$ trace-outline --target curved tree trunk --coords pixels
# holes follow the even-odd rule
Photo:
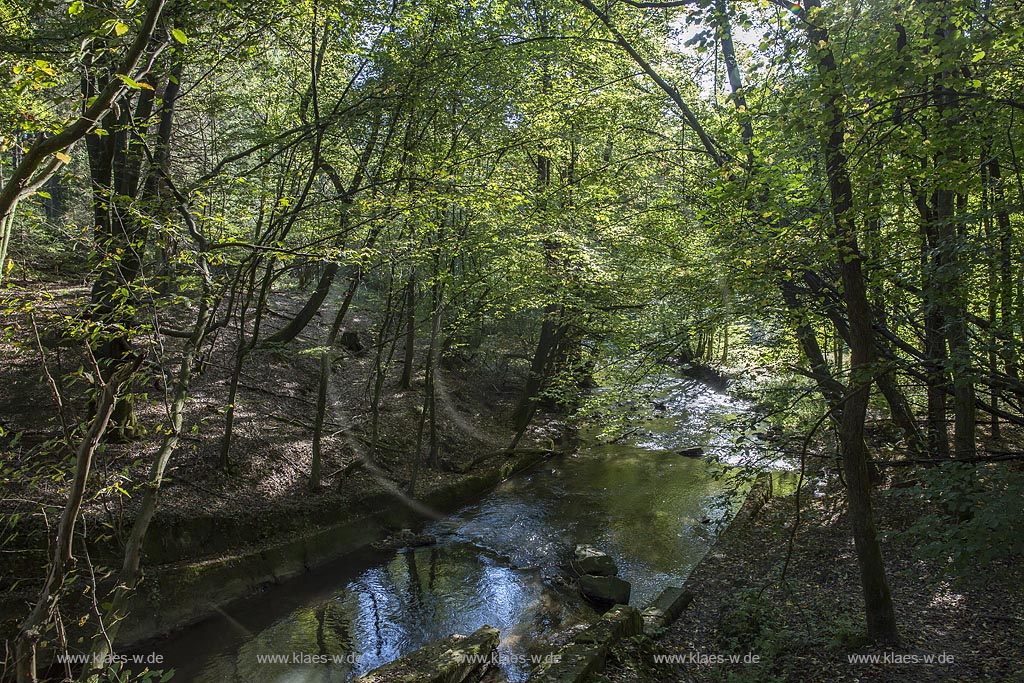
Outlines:
[[[25,154],[0,192],[0,284],[6,269],[5,264],[7,251],[13,231],[14,214],[20,201],[40,188],[67,160],[66,152],[96,127],[115,107],[115,103],[121,99],[128,90],[127,84],[115,76],[90,99],[86,99],[81,115],[57,134],[39,138]],[[166,0],[151,0],[140,25],[139,31],[120,64],[113,72],[141,82],[148,70],[148,64],[142,59],[151,45]],[[162,45],[152,50],[152,59],[162,49]],[[142,73],[138,72],[141,63]]]
[[[37,679],[36,646],[52,616],[67,576],[74,564],[73,543],[75,529],[85,494],[85,489],[94,456],[111,419],[119,390],[141,363],[141,358],[135,358],[133,363],[124,365],[104,386],[97,401],[95,412],[88,431],[77,449],[75,469],[70,490],[59,524],[51,562],[42,590],[32,611],[22,623],[15,642],[16,676],[17,683],[35,683]]]
[[[334,280],[340,268],[339,264],[335,262],[329,262],[314,291],[302,308],[286,326],[266,338],[265,344],[285,344],[290,342],[305,329],[322,306],[328,295]]]

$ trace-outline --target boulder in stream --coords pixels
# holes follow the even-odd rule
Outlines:
[[[628,604],[631,592],[631,586],[629,582],[615,576],[603,576],[581,575],[578,580],[579,589],[584,598],[596,606],[602,608],[607,608],[617,604]]]
[[[677,453],[685,457],[697,458],[702,456],[704,453],[704,449],[699,446],[692,446],[694,447],[689,447],[678,450]]]
[[[615,561],[607,554],[598,550],[591,545],[579,544],[574,548],[573,569],[580,574],[599,576],[617,576],[617,567]]]

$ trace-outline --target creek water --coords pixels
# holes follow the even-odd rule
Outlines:
[[[584,446],[576,454],[553,459],[508,480],[482,499],[424,528],[439,539],[436,545],[387,553],[363,552],[276,587],[156,645],[166,668],[175,667],[177,680],[199,683],[337,683],[366,672],[434,640],[455,633],[467,634],[488,623],[501,631],[501,674],[509,681],[524,681],[532,667],[530,657],[545,651],[558,631],[593,620],[597,614],[574,593],[563,572],[576,543],[588,543],[610,554],[618,563],[619,575],[632,583],[631,603],[642,608],[666,585],[680,585],[710,546],[741,500],[736,453],[726,423],[750,407],[693,380],[675,380],[662,390],[657,417],[628,439],[614,444]],[[677,449],[700,445],[719,462],[680,456]]]

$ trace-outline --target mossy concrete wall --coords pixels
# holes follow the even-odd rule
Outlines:
[[[560,649],[554,659],[539,666],[529,676],[528,683],[582,683],[594,674],[599,672],[604,668],[606,657],[613,646],[621,639],[642,633],[643,624],[639,611],[629,605],[616,605],[603,615],[601,619],[575,636],[572,641]]]
[[[200,561],[184,561],[151,566],[146,571],[146,577],[133,599],[131,611],[118,637],[122,647],[172,632],[213,614],[220,608],[270,585],[288,580],[345,555],[367,547],[397,528],[416,526],[424,521],[424,514],[400,496],[388,494],[376,497],[369,504],[364,499],[358,509],[338,510],[336,521],[282,538],[257,539],[252,549]],[[511,475],[531,467],[553,453],[539,451],[513,455],[492,466],[457,477],[419,498],[419,505],[441,512],[449,512],[485,494]],[[197,542],[209,533],[205,519],[199,521],[190,537]]]
[[[358,679],[356,683],[477,683],[493,665],[494,656],[499,640],[499,632],[496,628],[485,625],[469,636],[455,635],[432,642],[413,652],[378,668]]]

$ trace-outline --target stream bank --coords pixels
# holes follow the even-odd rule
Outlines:
[[[632,587],[631,603],[642,606],[651,602],[667,585],[679,585],[711,545],[719,529],[728,523],[745,490],[742,469],[710,458],[680,456],[679,444],[701,444],[711,455],[735,451],[720,424],[748,406],[692,380],[679,380],[672,388],[659,417],[633,443],[593,443],[510,478],[485,497],[447,517],[430,522],[422,531],[437,540],[434,545],[358,553],[232,607],[219,617],[151,644],[180,675],[193,683],[220,682],[340,681],[358,676],[453,633],[470,634],[487,624],[500,630],[500,675],[510,682],[529,677],[531,656],[556,650],[599,617],[576,591],[570,567],[575,546],[587,543],[609,554]],[[268,662],[267,658],[292,653],[311,663]]]
[[[973,576],[957,581],[940,567],[917,558],[912,543],[898,535],[921,511],[912,509],[907,499],[880,493],[874,502],[903,644],[900,648],[880,649],[866,644],[858,569],[848,528],[843,489],[836,477],[808,485],[804,490],[800,523],[783,585],[778,582],[786,556],[795,507],[794,496],[751,495],[741,511],[688,578],[684,588],[696,597],[690,607],[656,639],[624,641],[611,651],[604,673],[592,679],[596,683],[799,681],[803,683],[903,683],[907,681],[1024,683],[1024,593],[1024,568],[1007,560],[974,567]],[[886,655],[945,656],[945,664],[851,663],[851,657]],[[717,663],[710,658],[757,655],[758,663]],[[689,658],[694,658],[667,664],[665,658]]]

